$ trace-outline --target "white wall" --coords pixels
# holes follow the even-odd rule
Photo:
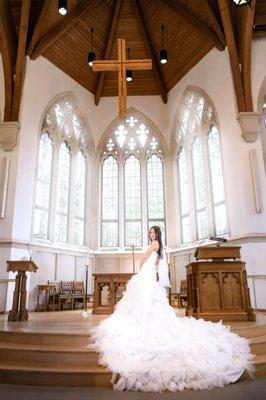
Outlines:
[[[133,107],[139,110],[154,122],[161,131],[169,148],[171,139],[175,114],[185,88],[189,85],[201,88],[210,96],[216,109],[219,121],[225,172],[225,180],[231,236],[234,238],[261,234],[260,252],[255,251],[252,242],[243,253],[252,268],[247,267],[253,272],[253,265],[259,265],[257,271],[264,271],[266,230],[266,186],[260,138],[254,143],[247,143],[241,137],[241,130],[236,118],[237,112],[234,90],[227,51],[221,52],[214,49],[208,54],[170,91],[168,104],[164,105],[159,96],[133,96],[128,98],[128,107]],[[99,106],[95,108],[93,95],[87,91],[44,58],[40,57],[35,61],[27,60],[27,71],[24,88],[21,115],[21,128],[18,146],[10,155],[13,167],[10,180],[8,219],[0,222],[0,238],[9,238],[18,242],[31,240],[31,230],[36,159],[41,118],[46,108],[53,98],[64,92],[73,92],[86,119],[96,149],[103,133],[117,115],[118,107],[117,98],[102,98]],[[35,254],[41,268],[37,275],[31,278],[31,292],[37,283],[48,279],[56,273],[58,278],[73,279],[73,276],[82,276],[82,266],[77,269],[77,261],[69,254],[67,258],[61,256],[54,262],[54,255]],[[254,106],[256,108],[258,93],[265,74],[266,40],[254,41],[252,53],[253,86]],[[255,208],[249,159],[250,148],[258,151],[264,209],[263,213],[257,215]],[[111,270],[130,271],[130,256],[111,256],[105,257],[96,255],[95,270],[102,272]],[[176,215],[176,205],[169,187],[167,213],[169,221],[168,228],[168,237],[177,238],[178,220],[170,217]],[[181,262],[177,262],[176,271],[178,280],[184,275],[184,265],[191,250],[188,249]],[[6,255],[2,255],[0,250],[1,269]],[[168,179],[170,179],[175,168],[169,168]],[[100,223],[95,216],[92,226]],[[1,94],[1,62],[0,64],[0,96]],[[170,244],[174,247],[178,244],[176,239]],[[0,162],[4,153],[0,151]],[[29,300],[34,303],[33,297]]]

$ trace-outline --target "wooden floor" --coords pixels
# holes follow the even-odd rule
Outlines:
[[[7,322],[7,314],[0,314],[0,331],[19,332],[36,332],[62,333],[89,334],[90,329],[98,324],[101,320],[106,318],[108,316],[100,315],[93,315],[90,308],[87,314],[80,310],[71,311],[37,312],[29,312],[29,320],[24,322]],[[251,329],[260,326],[266,326],[266,312],[256,312],[256,321],[253,322],[245,321],[225,323],[229,325],[233,331],[242,330],[249,328]],[[175,308],[176,315],[179,317],[185,317],[185,309],[181,309]]]
[[[110,387],[111,373],[97,364],[98,354],[88,347],[90,329],[107,316],[92,315],[90,310],[86,315],[78,310],[73,311],[49,312],[30,312],[28,322],[7,322],[7,315],[0,315],[0,382],[31,385],[52,386],[71,386]],[[229,324],[232,331],[250,340],[252,351],[255,355],[256,377],[266,377],[266,313],[261,312],[256,314],[256,322],[234,322]],[[185,314],[183,309],[176,309],[176,314],[181,318]],[[245,380],[249,378],[244,376]]]

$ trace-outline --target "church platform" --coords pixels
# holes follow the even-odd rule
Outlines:
[[[111,373],[97,364],[98,354],[94,351],[87,348],[89,337],[89,330],[106,316],[93,315],[89,313],[87,317],[83,316],[81,311],[71,311],[39,313],[31,312],[27,322],[7,322],[7,315],[0,315],[0,382],[31,385],[52,386],[67,386],[110,387]],[[250,340],[252,351],[255,355],[256,377],[266,377],[266,313],[256,313],[256,322],[233,322],[229,324],[232,331]],[[184,316],[184,310],[177,309],[176,313],[180,317]],[[250,379],[244,373],[243,379]]]

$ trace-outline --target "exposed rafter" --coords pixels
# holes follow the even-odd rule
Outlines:
[[[161,3],[171,9],[185,26],[194,31],[198,34],[202,36],[202,38],[212,44],[218,49],[222,51],[225,47],[221,42],[215,32],[188,12],[178,3],[174,0],[161,0]]]
[[[226,40],[224,34],[216,17],[210,5],[208,0],[206,0],[202,2],[202,6],[204,9],[209,20],[221,43],[225,48],[226,45]]]
[[[266,37],[266,29],[262,29],[258,30],[253,30],[253,38],[257,38]]]
[[[20,108],[22,91],[23,87],[25,72],[26,56],[25,58],[26,48],[26,43],[28,28],[29,17],[30,11],[30,4],[31,0],[23,0],[22,5],[20,23],[19,35],[17,55],[16,64],[15,74],[14,89],[12,105],[11,120],[14,121],[18,121]]]
[[[121,8],[122,4],[122,0],[117,0],[115,3],[115,7],[113,11],[113,14],[111,22],[108,33],[108,36],[106,46],[104,54],[104,60],[106,60],[110,58],[113,45],[118,22]],[[102,94],[105,78],[106,73],[105,71],[101,71],[99,75],[99,80],[98,78],[97,86],[94,99],[95,105],[98,105]]]
[[[8,0],[2,0],[0,3],[0,50],[2,54],[3,66],[4,70],[5,92],[5,100],[4,117],[4,121],[10,121],[11,116],[12,104],[13,91],[14,79],[14,69],[16,54],[17,43],[16,40],[16,36],[11,13]]]
[[[35,60],[38,56],[42,54],[50,47],[65,33],[87,12],[89,8],[97,5],[100,0],[83,0],[56,25],[47,32],[37,44],[33,51],[31,55],[31,59]]]
[[[238,109],[239,112],[243,112],[246,111],[244,92],[239,64],[238,56],[237,47],[234,34],[232,22],[230,13],[229,4],[227,0],[218,0],[219,6],[224,28],[226,39],[230,60],[235,90]]]
[[[154,51],[150,37],[144,20],[143,13],[141,9],[140,2],[137,0],[131,0],[132,7],[133,9],[139,25],[141,37],[145,44],[152,62],[153,70],[157,86],[160,93],[162,97],[163,102],[167,104],[167,90],[163,78],[162,72],[158,63],[155,51]]]
[[[266,14],[256,14],[254,17],[254,25],[266,25]]]
[[[252,0],[251,7],[244,7],[239,10],[239,18],[238,22],[239,24],[239,42],[240,50],[241,72],[244,92],[245,100],[246,111],[253,111],[252,93],[251,86],[251,47],[253,30],[254,16],[255,8],[256,4],[256,0]]]
[[[34,29],[29,46],[28,45],[27,55],[30,56],[31,56],[33,50],[40,36],[41,31],[43,22],[46,17],[48,9],[51,3],[51,0],[45,0],[43,5],[41,11],[40,15]]]

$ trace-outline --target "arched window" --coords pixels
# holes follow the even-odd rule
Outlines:
[[[150,127],[136,116],[131,115],[124,124],[120,124],[111,132],[106,141],[102,157],[102,219],[101,242],[102,247],[125,247],[146,245],[148,241],[148,231],[149,227],[156,224],[162,228],[164,241],[165,239],[164,181],[163,156],[159,139],[155,133],[151,131]]]
[[[142,246],[142,235],[141,218],[142,214],[141,199],[141,170],[140,163],[137,157],[132,154],[126,159],[124,166],[124,185],[125,207],[125,219],[124,223],[125,229],[125,246],[129,246],[133,243],[138,246]]]
[[[40,140],[39,150],[34,219],[33,237],[65,243],[80,245],[85,245],[85,228],[87,185],[87,143],[85,125],[81,115],[74,99],[64,96],[55,101],[48,110],[44,118]]]
[[[77,245],[84,245],[85,225],[85,219],[86,213],[85,209],[86,203],[86,195],[87,167],[86,158],[83,151],[79,150],[77,155],[76,174],[76,179],[75,202],[75,222],[74,243]]]
[[[43,132],[40,138],[39,149],[39,160],[37,176],[36,194],[35,211],[34,236],[41,239],[48,239],[49,215],[50,205],[51,183],[52,170],[53,154],[53,142],[51,138],[47,132]]]
[[[113,246],[118,246],[118,179],[118,164],[116,159],[110,154],[108,157],[104,159],[102,166],[102,247]]]
[[[157,154],[152,154],[147,161],[147,184],[148,206],[148,220],[149,228],[154,225],[158,225],[161,229],[164,237],[165,231],[165,221],[164,198],[164,186],[163,167],[163,163],[161,158]]]
[[[224,186],[220,139],[215,116],[213,108],[206,97],[201,92],[194,90],[189,90],[186,95],[182,103],[177,117],[176,138],[178,149],[177,163],[178,169],[180,222],[181,240],[182,243],[188,243],[195,240],[201,240],[206,238],[210,235],[222,235],[228,232],[227,214],[226,210]]]
[[[56,216],[56,220],[55,237],[56,241],[61,242],[68,242],[68,232],[69,210],[70,177],[71,159],[71,151],[67,144],[68,143],[62,143],[60,147],[59,153],[58,176],[57,195]]]

